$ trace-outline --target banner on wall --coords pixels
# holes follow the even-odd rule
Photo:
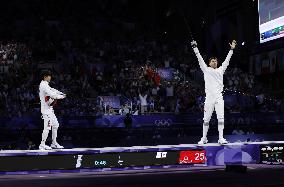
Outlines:
[[[170,81],[173,79],[173,69],[171,68],[158,68],[158,70],[157,70],[159,75],[160,75],[161,78],[165,80]]]
[[[120,108],[121,104],[120,103],[120,97],[118,96],[99,96],[99,99],[100,97],[102,101],[105,106],[109,106],[113,108]]]

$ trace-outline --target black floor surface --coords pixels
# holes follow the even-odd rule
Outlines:
[[[0,176],[0,187],[47,187],[51,186],[58,187],[66,186],[70,187],[103,186],[110,187],[151,186],[155,187],[159,186],[164,187],[171,187],[169,186],[178,187],[211,187],[215,186],[222,187],[284,187],[284,166],[253,165],[249,165],[246,173],[230,172],[226,172],[224,167],[207,167],[183,169],[163,169],[157,170],[135,171],[104,172],[102,173],[72,173],[50,174],[18,175],[4,175]]]

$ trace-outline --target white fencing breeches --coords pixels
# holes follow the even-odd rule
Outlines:
[[[215,108],[215,110],[217,115],[218,123],[219,139],[223,138],[224,122],[224,103],[223,96],[221,95],[216,96],[218,97],[211,97],[213,96],[206,97],[205,101],[204,110],[204,115],[203,122],[204,120],[203,127],[203,138],[205,138],[207,137],[207,133],[209,128],[209,124],[212,114]]]
[[[217,115],[218,123],[224,123],[224,102],[223,97],[222,95],[218,95],[217,97],[210,96],[208,97],[206,96],[204,107],[204,117],[203,119],[204,123],[209,123],[213,112],[215,108],[215,110]]]
[[[56,142],[57,136],[57,131],[59,127],[59,124],[57,119],[54,113],[50,113],[52,114],[42,114],[42,117],[44,121],[44,128],[42,134],[42,139],[41,143],[44,144],[45,144],[47,138],[50,130],[52,129],[52,141],[55,142]]]

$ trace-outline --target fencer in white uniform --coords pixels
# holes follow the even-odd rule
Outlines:
[[[221,144],[225,144],[229,142],[223,137],[224,123],[224,106],[223,93],[222,95],[223,89],[223,75],[229,64],[230,59],[232,55],[236,45],[236,41],[234,39],[230,45],[230,50],[225,60],[219,68],[217,66],[217,58],[213,57],[209,59],[209,66],[207,66],[199,52],[196,41],[191,41],[191,45],[198,60],[200,67],[204,74],[205,87],[205,91],[206,95],[204,106],[203,131],[203,135],[201,139],[197,144],[204,144],[208,143],[207,137],[207,133],[209,128],[209,124],[214,108],[217,114],[219,138],[218,143]]]
[[[64,147],[57,143],[57,133],[59,126],[59,124],[54,112],[53,107],[55,104],[56,106],[57,99],[63,99],[67,96],[65,94],[49,86],[49,83],[51,79],[51,74],[49,71],[45,71],[41,74],[43,79],[41,82],[39,86],[39,94],[41,106],[41,110],[42,118],[44,121],[44,128],[42,134],[42,138],[40,146],[39,144],[39,149],[42,150],[50,150],[53,148],[58,149],[60,149],[65,148]],[[48,136],[50,130],[52,130],[52,142],[51,146],[47,146],[46,144],[46,140]]]

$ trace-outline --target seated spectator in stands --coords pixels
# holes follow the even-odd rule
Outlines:
[[[133,115],[139,115],[139,111],[137,107],[135,107],[133,111]]]
[[[113,107],[109,106],[108,115],[116,115],[116,113]]]
[[[123,109],[122,114],[125,115],[130,113],[130,106],[129,108],[128,104],[124,104],[123,107]]]
[[[33,150],[37,149],[35,143],[34,142],[30,140],[29,142],[28,140],[28,145],[27,150]]]

